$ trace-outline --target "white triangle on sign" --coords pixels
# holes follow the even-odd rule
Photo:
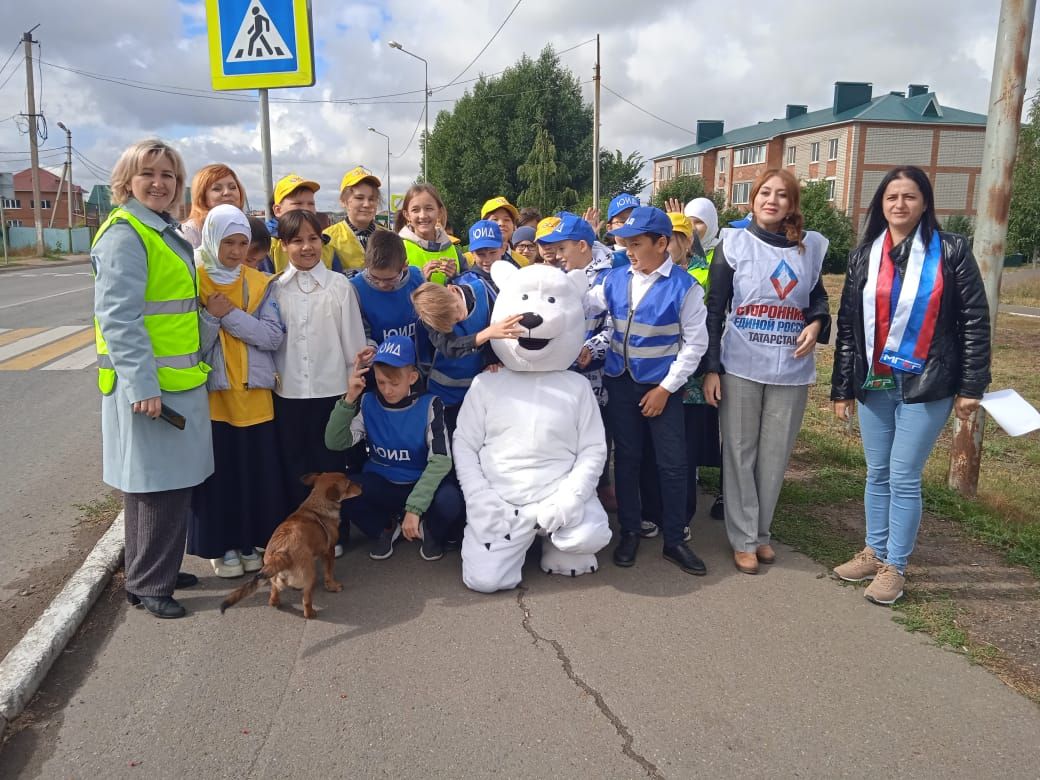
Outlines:
[[[256,62],[289,59],[293,58],[292,51],[271,21],[271,17],[260,0],[251,0],[237,34],[227,55],[227,63]]]

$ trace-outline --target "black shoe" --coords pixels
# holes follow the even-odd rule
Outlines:
[[[182,589],[191,587],[197,585],[199,581],[196,575],[185,572],[178,572],[175,585],[175,589]]]
[[[724,508],[723,495],[720,493],[715,499],[710,510],[710,518],[717,520],[724,520]]]
[[[140,597],[127,591],[127,601],[134,606],[142,606],[154,616],[165,619],[174,619],[183,617],[186,613],[185,609],[175,600],[171,597]]]
[[[635,532],[621,532],[620,539],[613,553],[613,560],[616,565],[623,567],[630,567],[634,565],[640,541],[640,535]]]
[[[665,547],[663,550],[663,557],[667,560],[679,566],[684,572],[698,576],[702,576],[706,574],[708,570],[703,562],[684,542],[672,547]]]
[[[400,524],[395,524],[393,529],[384,529],[379,538],[373,543],[369,553],[369,557],[375,560],[383,560],[392,556],[393,552],[393,545],[402,533]]]
[[[423,559],[427,561],[435,561],[441,559],[444,554],[444,545],[435,539],[431,533],[426,529],[424,529],[423,537],[421,541],[420,554]]]

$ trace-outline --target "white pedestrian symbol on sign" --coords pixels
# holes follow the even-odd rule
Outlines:
[[[251,1],[228,54],[227,62],[263,61],[287,59],[292,59],[293,55],[278,30],[271,22],[271,18],[260,0]]]

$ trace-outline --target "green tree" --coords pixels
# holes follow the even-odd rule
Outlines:
[[[829,245],[823,266],[823,273],[843,273],[847,267],[848,256],[856,236],[851,221],[846,215],[835,209],[828,199],[829,185],[826,181],[806,182],[801,191],[801,208],[804,218],[805,230],[816,230],[829,240]]]
[[[1040,89],[1031,100],[1027,123],[1020,131],[1019,142],[1013,174],[1012,192],[1008,222],[1007,251],[1021,253],[1029,257],[1035,256],[1040,250]]]
[[[577,191],[563,183],[567,178],[557,159],[556,147],[548,132],[541,126],[536,133],[534,144],[525,162],[518,169],[517,173],[522,184],[526,187],[519,197],[519,201],[524,204],[536,204],[542,213],[550,213],[565,209],[569,210],[574,208],[578,198]]]
[[[583,101],[579,78],[561,65],[553,49],[547,45],[536,60],[526,56],[495,78],[482,77],[451,109],[438,114],[427,145],[429,152],[429,177],[444,197],[451,224],[458,234],[479,217],[480,206],[486,199],[502,194],[516,204],[519,195],[529,187],[529,180],[523,180],[519,171],[531,158],[539,130],[543,130],[555,147],[556,182],[560,197],[553,199],[559,203],[568,188],[578,193],[590,191],[591,163],[592,107]],[[547,204],[523,202],[518,203],[546,209]]]
[[[705,183],[702,177],[698,175],[683,175],[671,180],[659,187],[651,200],[651,204],[663,209],[667,201],[672,198],[678,199],[684,205],[694,198],[707,197]],[[720,205],[716,202],[716,206]]]
[[[949,215],[942,224],[942,230],[963,235],[971,241],[974,234],[974,224],[972,218],[966,215]]]
[[[600,195],[608,200],[621,193],[637,194],[646,188],[649,183],[641,174],[645,163],[641,155],[637,151],[625,156],[619,148],[613,151],[601,150],[600,155]]]

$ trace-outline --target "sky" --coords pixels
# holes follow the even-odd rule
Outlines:
[[[944,105],[986,114],[1000,0],[838,0],[794,3],[771,0],[686,1],[522,0],[484,53],[466,69],[513,9],[515,1],[464,0],[359,2],[311,0],[318,77],[314,87],[270,91],[274,179],[292,172],[320,182],[319,208],[335,209],[341,174],[360,163],[383,177],[387,166],[387,140],[367,129],[372,126],[390,137],[392,191],[402,193],[421,171],[417,135],[423,108],[423,63],[387,45],[392,39],[429,61],[431,128],[438,111],[448,110],[479,75],[492,75],[551,44],[581,81],[591,104],[596,34],[601,35],[602,85],[601,146],[648,158],[692,142],[697,119],[721,119],[731,129],[782,116],[787,103],[807,104],[810,111],[831,105],[834,81],[869,81],[876,95],[914,83],[929,84]],[[65,138],[58,121],[73,130],[73,181],[87,189],[104,178],[123,148],[139,138],[158,135],[183,153],[189,175],[207,162],[225,162],[237,171],[257,208],[262,208],[262,173],[256,93],[211,92],[205,3],[192,0],[91,0],[41,0],[31,3],[4,0],[0,62],[13,55],[0,74],[0,172],[28,168],[28,139],[16,114],[25,111],[26,81],[19,34],[34,27],[38,108],[45,115],[48,131],[40,163],[60,173]],[[1040,86],[1040,48],[1034,35],[1029,68],[1029,95]]]

